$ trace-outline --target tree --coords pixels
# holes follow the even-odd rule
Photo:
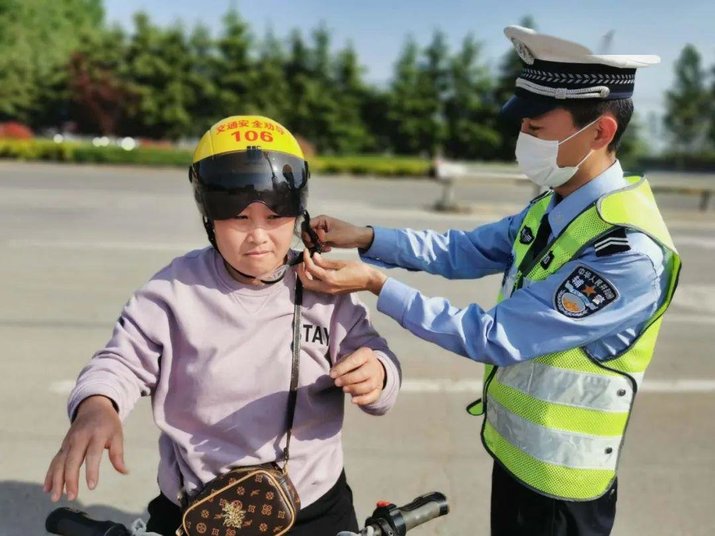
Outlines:
[[[300,132],[316,144],[319,151],[334,152],[339,141],[334,129],[339,127],[339,105],[337,101],[334,73],[334,60],[330,52],[331,42],[330,34],[326,26],[322,24],[312,31],[312,46],[309,50],[308,59],[308,76],[304,83],[305,92],[302,97],[306,102],[308,117],[303,117]]]
[[[191,118],[191,126],[185,134],[192,136],[200,136],[212,125],[223,117],[219,111],[217,77],[216,69],[219,62],[215,41],[206,26],[198,24],[192,30],[187,42],[188,52],[186,81],[191,99],[187,104],[187,110]]]
[[[709,95],[707,111],[708,120],[709,124],[708,129],[708,140],[711,150],[715,150],[715,65],[711,70],[711,78],[712,80]]]
[[[68,66],[69,77],[67,87],[69,94],[69,108],[66,119],[73,118],[80,132],[115,134],[121,132],[125,121],[129,104],[133,97],[128,86],[121,77],[126,49],[126,38],[121,28],[116,27],[108,31],[88,37],[71,56]]]
[[[290,50],[286,66],[286,74],[292,98],[288,112],[288,127],[309,140],[322,152],[334,152],[339,141],[335,129],[340,120],[340,113],[336,95],[335,64],[330,51],[330,34],[325,26],[320,26],[311,33],[312,42],[310,46],[306,45],[300,32],[295,30],[291,35],[289,46]]]
[[[389,116],[391,137],[395,151],[401,154],[417,154],[434,155],[439,151],[446,135],[446,129],[444,119],[444,105],[449,86],[449,53],[444,34],[438,31],[434,33],[432,41],[421,53],[415,41],[409,37],[396,64],[389,98],[390,106]]]
[[[223,18],[223,32],[217,43],[219,54],[218,64],[216,70],[218,94],[219,115],[224,116],[239,114],[246,114],[254,111],[252,90],[255,86],[253,66],[250,55],[252,38],[247,24],[240,16],[236,9],[230,9]]]
[[[691,152],[699,150],[704,147],[705,136],[708,125],[708,119],[709,100],[705,84],[705,74],[701,65],[701,56],[695,47],[689,44],[684,47],[675,65],[675,80],[673,88],[666,92],[666,112],[664,118],[664,124],[671,135],[674,146],[681,151]]]
[[[29,18],[22,6],[21,0],[5,0],[0,3],[0,26],[3,30],[0,34],[0,120],[13,119],[28,123],[36,97],[33,83],[37,78],[35,66],[29,59],[33,57],[34,46],[27,34],[21,21]]]
[[[191,69],[189,48],[181,25],[164,30],[152,24],[148,16],[140,12],[135,15],[135,31],[129,43],[126,62],[126,78],[134,98],[129,108],[129,130],[131,134],[156,138],[179,138],[191,128],[192,120],[188,108],[195,99],[186,78]]]
[[[286,77],[286,54],[283,46],[270,28],[266,33],[258,48],[258,55],[254,70],[254,81],[253,100],[256,113],[267,116],[286,125],[290,117],[290,109],[296,99],[291,93],[289,83]]]
[[[358,57],[353,47],[350,43],[346,48],[339,52],[335,60],[334,89],[337,108],[336,120],[331,129],[333,137],[333,149],[338,153],[357,153],[374,148],[374,144],[363,120],[364,103],[367,97],[367,91],[362,79],[362,69],[358,62]]]
[[[419,74],[417,60],[419,52],[417,44],[412,37],[408,38],[396,63],[391,88],[388,99],[389,109],[387,117],[390,124],[390,138],[395,151],[400,154],[416,154],[419,150],[419,135],[422,109],[417,92]]]
[[[468,35],[463,41],[461,50],[450,60],[450,93],[445,105],[445,114],[447,129],[447,137],[445,145],[445,153],[452,158],[481,159],[493,159],[497,153],[501,139],[496,127],[496,117],[498,110],[492,96],[493,89],[488,70],[479,60],[482,48],[472,35]]]
[[[309,56],[310,52],[299,30],[295,30],[290,34],[288,46],[289,50],[285,66],[286,79],[291,97],[290,107],[286,111],[287,119],[286,126],[293,131],[315,142],[313,137],[314,131],[312,127],[310,101],[313,97],[310,93],[317,93],[312,89],[311,70]]]
[[[418,83],[419,96],[423,104],[423,121],[420,125],[418,136],[420,152],[432,156],[441,151],[447,135],[447,129],[444,116],[446,99],[450,84],[449,74],[449,51],[444,33],[440,31],[435,31],[431,42],[424,51],[424,60],[419,70]]]
[[[648,147],[642,138],[643,125],[639,116],[635,111],[623,136],[618,151],[618,157],[625,169],[633,169],[637,166],[640,159],[648,154]]]
[[[17,119],[37,127],[50,120],[57,105],[67,95],[58,95],[58,88],[66,86],[67,74],[65,67],[72,51],[86,35],[97,32],[102,26],[103,12],[101,0],[64,0],[60,2],[53,0],[1,0],[0,5],[0,81],[0,117]]]
[[[390,107],[391,101],[390,91],[370,86],[366,86],[362,98],[360,108],[360,116],[365,125],[366,130],[369,134],[365,141],[364,151],[375,153],[392,153],[395,149],[393,141],[391,137],[393,126],[389,120],[391,111]]]

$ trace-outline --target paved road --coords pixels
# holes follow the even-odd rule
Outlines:
[[[0,349],[4,373],[0,378],[0,536],[43,535],[42,520],[51,507],[40,488],[46,466],[66,430],[65,400],[75,376],[94,350],[106,341],[115,318],[132,291],[173,257],[206,242],[183,171],[65,166],[0,162]],[[715,496],[715,362],[712,349],[715,342],[715,284],[710,273],[715,259],[715,212],[698,213],[697,199],[672,195],[659,198],[686,263],[676,301],[666,317],[658,350],[635,409],[622,462],[616,535],[711,535],[715,530],[711,499]],[[375,499],[387,498],[400,503],[431,489],[443,490],[452,502],[451,515],[413,532],[417,535],[487,535],[490,463],[479,442],[480,420],[466,415],[462,408],[475,397],[482,367],[410,336],[389,319],[376,313],[373,320],[403,361],[405,384],[398,406],[385,418],[371,418],[349,408],[345,435],[347,466],[360,518],[368,514]],[[476,204],[472,215],[443,215],[428,210],[440,188],[430,181],[354,179],[327,177],[312,181],[311,212],[329,212],[360,223],[433,228],[469,228],[517,210],[529,197],[532,189],[511,185],[460,185],[459,198]],[[131,474],[122,478],[105,465],[97,491],[81,490],[79,505],[95,514],[127,522],[143,513],[146,502],[155,495],[156,438],[147,403],[141,403],[126,423],[126,452]],[[499,278],[453,283],[426,275],[396,271],[394,275],[430,294],[447,296],[460,306],[475,301],[487,307],[493,304]],[[363,296],[373,306],[372,296]]]

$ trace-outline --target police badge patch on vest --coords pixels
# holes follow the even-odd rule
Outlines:
[[[618,297],[618,292],[611,283],[590,269],[582,265],[578,265],[576,269],[558,286],[554,298],[554,306],[562,314],[571,318],[582,318],[590,315],[604,308]]]
[[[530,244],[535,238],[533,233],[530,227],[524,226],[521,230],[519,240],[522,244]]]

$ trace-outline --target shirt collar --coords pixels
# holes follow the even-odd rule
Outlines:
[[[547,209],[549,223],[551,227],[553,236],[558,236],[568,224],[589,206],[605,194],[624,187],[628,185],[623,173],[620,163],[617,159],[615,163],[598,176],[588,182],[564,198],[556,205],[554,195]]]

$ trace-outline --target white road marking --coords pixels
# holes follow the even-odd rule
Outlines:
[[[692,246],[697,248],[708,249],[715,249],[715,239],[700,237],[684,235],[673,235],[673,241],[677,249],[678,247],[685,246]]]
[[[704,284],[698,285],[688,284],[690,285],[680,284],[677,289],[673,301],[673,305],[699,313],[696,315],[690,315],[694,318],[709,314],[715,315],[715,285],[710,285]],[[668,322],[670,314],[666,313],[665,322]],[[672,315],[675,316],[689,316],[687,315]]]
[[[456,380],[436,378],[432,379],[404,379],[401,389],[401,393],[418,394],[439,394],[470,393],[480,397],[482,387],[482,382],[478,380]],[[640,392],[650,393],[673,394],[711,393],[715,392],[715,380],[689,379],[661,380],[657,379],[646,379],[641,387]],[[50,384],[49,391],[54,394],[67,396],[74,386],[75,380],[61,380]]]
[[[666,312],[664,320],[665,324],[673,323],[697,325],[715,325],[715,316],[688,314],[682,314],[671,312]]]

